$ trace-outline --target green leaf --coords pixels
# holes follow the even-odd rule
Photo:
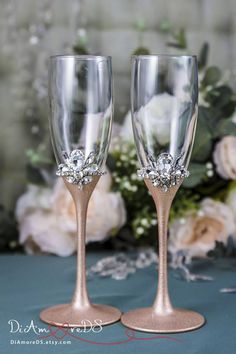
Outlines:
[[[206,42],[205,42],[202,47],[199,54],[198,61],[198,65],[199,69],[201,69],[205,67],[206,67],[208,59],[209,51],[209,44]]]
[[[168,43],[167,41],[167,46],[170,47],[180,49],[186,49],[182,47],[182,45],[178,44],[180,43],[174,42],[169,41]]]
[[[192,159],[197,162],[203,162],[207,160],[211,152],[212,148],[212,136],[207,120],[203,114],[200,114],[199,116],[196,133],[195,138],[194,147],[193,145]]]
[[[223,242],[219,241],[215,241],[215,247],[213,250],[209,251],[207,255],[210,257],[214,258],[229,257],[235,257],[236,255],[236,244],[234,238],[230,234],[227,240],[227,242],[225,245]]]
[[[225,119],[220,121],[218,121],[220,122],[216,125],[214,134],[214,138],[217,138],[222,137],[226,135],[232,135],[236,136],[236,124],[231,121],[231,119]]]
[[[133,55],[149,55],[150,53],[149,49],[144,47],[138,47],[133,53]]]
[[[108,154],[107,161],[106,163],[110,171],[112,172],[116,170],[116,161],[115,157],[111,154]]]
[[[17,224],[15,218],[15,214],[13,211],[9,211],[5,209],[3,205],[0,205],[0,252],[18,251],[20,250],[19,245],[19,233],[17,228]]]
[[[201,106],[199,107],[198,116],[198,124],[206,124],[211,135],[213,135],[215,129],[215,125],[218,120],[218,116],[215,114],[215,110],[210,107],[205,107]]]
[[[140,18],[142,19],[138,19],[135,24],[136,29],[141,32],[145,31],[146,29],[147,28],[145,19],[144,19]]]
[[[182,49],[186,49],[187,47],[187,41],[185,31],[182,27],[179,31],[172,33],[172,36],[175,41],[176,42],[168,42],[167,44],[168,46],[177,48]]]
[[[233,93],[232,89],[228,86],[224,85],[217,87],[207,93],[206,100],[214,107],[218,109],[219,108],[221,108],[227,105],[231,102],[233,94]]]
[[[230,117],[235,113],[236,103],[236,102],[232,100],[233,101],[230,101],[227,105],[223,107],[223,113],[224,117]]]
[[[225,252],[225,244],[224,246],[223,242],[219,241],[215,241],[215,246],[213,250],[211,250],[207,253],[208,257],[213,258],[220,258],[224,256]]]
[[[87,55],[88,53],[87,49],[86,49],[85,45],[81,44],[77,44],[73,46],[73,50],[75,54],[82,55]]]
[[[30,164],[33,166],[37,167],[41,165],[52,165],[53,163],[53,162],[50,158],[45,155],[43,150],[41,151],[39,146],[37,150],[29,149],[26,150],[26,155],[29,160]]]
[[[168,33],[171,29],[171,24],[169,20],[168,19],[165,19],[161,20],[159,27],[159,30],[164,33]]]
[[[202,85],[205,86],[212,86],[216,84],[220,80],[221,76],[221,72],[219,68],[215,66],[212,66],[207,69],[204,77],[202,81]]]
[[[206,176],[206,164],[192,163],[189,165],[189,168],[190,176],[184,180],[183,185],[186,188],[192,188],[198,185],[203,181]]]
[[[45,181],[39,169],[29,163],[26,166],[26,175],[29,182],[33,184],[40,185],[45,185]]]

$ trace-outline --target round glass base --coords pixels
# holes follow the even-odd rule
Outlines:
[[[40,319],[45,322],[54,326],[65,327],[88,327],[101,325],[102,326],[110,324],[118,321],[121,316],[121,312],[117,309],[110,306],[97,304],[86,306],[82,308],[77,308],[72,304],[63,304],[54,306],[44,310],[40,313]]]
[[[166,314],[158,314],[157,310],[155,310],[153,306],[148,308],[143,308],[134,310],[123,314],[121,318],[121,322],[127,327],[135,330],[147,332],[160,333],[173,333],[189,331],[196,329],[202,326],[205,322],[204,317],[196,312],[177,308]]]

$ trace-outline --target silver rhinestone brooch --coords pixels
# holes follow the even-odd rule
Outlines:
[[[86,159],[83,151],[76,149],[69,153],[65,152],[63,154],[65,161],[65,163],[59,165],[56,174],[58,176],[65,177],[69,183],[78,185],[79,188],[81,188],[92,181],[93,176],[103,175],[105,172],[101,171],[95,161],[96,156],[94,152],[90,152]]]
[[[163,153],[158,156],[156,160],[149,154],[149,159],[150,163],[148,166],[144,167],[138,171],[138,176],[141,178],[149,178],[152,182],[153,186],[161,188],[165,193],[173,186],[179,184],[182,179],[189,176],[189,171],[179,162],[182,156],[180,156],[174,159],[171,154],[167,153]]]

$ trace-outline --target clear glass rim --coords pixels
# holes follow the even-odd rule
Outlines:
[[[157,58],[155,59],[162,58],[189,58],[196,59],[197,57],[197,55],[173,54],[151,54],[149,55],[132,55],[131,58],[134,59],[146,59]]]
[[[93,55],[85,55],[61,54],[58,54],[50,56],[50,60],[61,59],[69,59],[84,60],[98,60],[96,59],[109,60],[107,59],[111,60],[111,56]]]

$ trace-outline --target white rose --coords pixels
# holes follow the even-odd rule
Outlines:
[[[143,123],[147,122],[146,131],[147,134],[153,135],[153,132],[155,132],[155,137],[160,144],[163,145],[169,142],[170,134],[170,129],[171,119],[174,115],[173,116],[173,112],[176,108],[178,100],[173,96],[165,93],[153,96],[146,106],[140,109],[139,114],[148,117],[148,119],[143,119]],[[125,140],[133,140],[132,124],[131,119],[131,114],[132,113],[128,112],[125,118],[121,131],[121,137]]]
[[[228,236],[235,234],[235,222],[233,214],[230,208],[226,204],[207,198],[202,201],[200,209],[197,213],[191,214],[182,219],[178,219],[173,222],[170,228],[169,249],[172,254],[180,250],[185,250],[190,258],[195,257],[205,257],[210,250],[214,249],[216,240],[226,244]]]
[[[20,242],[25,245],[27,253],[33,253],[35,249],[39,249],[44,252],[54,253],[61,256],[66,256],[72,254],[76,249],[76,218],[74,204],[72,199],[61,178],[57,180],[53,189],[33,186],[29,186],[27,192],[19,198],[16,207],[16,216],[19,224],[20,234]],[[111,184],[111,175],[108,173],[100,179],[91,197],[88,209],[86,242],[96,241],[100,241],[109,236],[113,229],[119,229],[126,222],[126,215],[124,203],[120,193],[110,192]]]
[[[217,171],[220,176],[225,179],[230,179],[235,180],[236,178],[236,137],[234,136],[225,136],[221,141],[217,143],[213,155],[214,163],[215,161]]]

